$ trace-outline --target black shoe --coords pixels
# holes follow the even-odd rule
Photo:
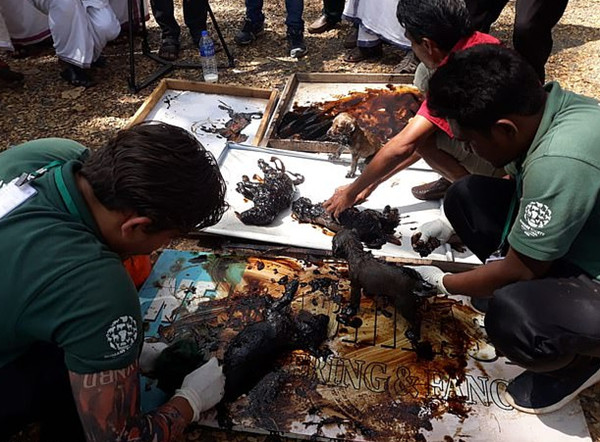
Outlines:
[[[300,58],[307,54],[307,49],[305,44],[302,31],[288,31],[287,36],[288,41],[289,53],[290,57],[295,58]]]
[[[576,356],[575,360],[565,367],[549,373],[537,373],[526,371],[511,381],[508,385],[504,396],[507,402],[520,411],[533,414],[541,414],[548,413],[558,410],[572,400],[582,391],[600,381],[600,359],[587,356]]]
[[[344,57],[344,61],[354,63],[370,60],[377,60],[383,56],[382,43],[372,47],[358,47],[358,46],[353,49]]]
[[[22,73],[13,71],[7,66],[3,66],[5,67],[0,67],[0,82],[8,84],[17,84],[23,82],[24,76]]]
[[[104,56],[100,55],[96,60],[91,63],[91,67],[96,68],[103,68],[107,66],[107,60]]]
[[[88,75],[85,70],[77,66],[67,63],[65,68],[60,74],[61,77],[72,85],[78,87],[83,87],[88,88],[93,86],[96,84]]]
[[[264,23],[257,24],[253,24],[250,20],[246,19],[242,28],[235,36],[234,39],[237,44],[243,45],[247,45],[253,42],[256,38],[264,33]]]

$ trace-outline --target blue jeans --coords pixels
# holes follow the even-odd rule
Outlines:
[[[302,18],[303,10],[304,0],[286,0],[285,2],[287,11],[286,24],[288,28],[288,32],[298,32],[302,33],[304,29],[304,22]],[[263,5],[263,0],[245,0],[246,10],[246,18],[253,24],[258,25],[264,23],[265,17],[262,11]]]

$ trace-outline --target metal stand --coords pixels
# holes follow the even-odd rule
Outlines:
[[[130,90],[135,93],[146,87],[151,83],[175,69],[201,69],[201,64],[197,63],[169,61],[163,59],[151,51],[148,41],[148,34],[145,22],[142,16],[141,25],[142,47],[142,54],[160,64],[159,68],[153,73],[139,83],[136,83],[135,61],[134,56],[134,28],[135,24],[133,7],[136,0],[128,0],[129,50],[130,73],[128,83]],[[207,11],[220,42],[228,60],[228,66],[220,66],[221,68],[234,67],[234,59],[228,48],[209,3],[207,0]],[[140,13],[144,15],[144,0],[139,0],[140,9]]]

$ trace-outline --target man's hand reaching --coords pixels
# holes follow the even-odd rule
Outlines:
[[[340,213],[347,209],[357,204],[364,202],[376,187],[376,185],[369,186],[363,190],[357,195],[353,195],[350,190],[350,184],[341,186],[336,189],[333,196],[323,203],[325,210],[333,215],[333,217],[337,219]]]
[[[413,269],[421,276],[424,281],[430,284],[438,290],[436,291],[440,294],[448,295],[450,294],[444,285],[443,280],[444,276],[450,274],[445,272],[439,268],[435,266],[406,266]]]
[[[174,397],[181,397],[187,400],[194,413],[193,420],[197,422],[201,413],[215,406],[224,396],[225,377],[217,359],[213,356],[209,361],[186,376],[183,381],[181,388],[176,391]]]

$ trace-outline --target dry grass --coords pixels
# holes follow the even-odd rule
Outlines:
[[[151,91],[153,85],[137,94],[131,94],[127,87],[128,65],[128,47],[126,39],[120,39],[105,50],[110,66],[93,72],[100,85],[88,90],[73,88],[62,81],[53,51],[47,48],[39,56],[10,61],[11,67],[26,74],[25,87],[15,90],[0,90],[0,132],[1,136],[0,149],[35,138],[53,136],[72,138],[92,148],[99,146],[109,136],[124,126]],[[284,0],[266,0],[267,32],[255,44],[245,48],[235,47],[233,36],[243,18],[244,12],[241,0],[223,0],[211,3],[222,30],[236,58],[236,68],[220,70],[220,82],[261,87],[282,87],[288,76],[294,72],[390,72],[401,59],[402,52],[386,46],[384,59],[377,63],[348,64],[343,61],[342,39],[348,29],[347,25],[321,35],[307,35],[308,56],[299,61],[286,57]],[[564,16],[554,31],[555,47],[547,66],[547,80],[559,80],[563,86],[576,92],[600,98],[600,5],[598,0],[571,0]],[[599,385],[582,394],[582,403],[594,441],[600,441],[600,407],[597,400],[600,390]],[[509,44],[514,13],[512,1],[491,32]],[[265,437],[227,435],[219,432],[190,434],[188,440],[251,440],[264,441]],[[309,23],[320,14],[321,0],[305,0],[305,19]],[[137,68],[142,77],[149,74],[157,65],[138,54],[136,58]],[[176,70],[169,76],[200,81],[200,72],[193,70]],[[182,40],[184,48],[183,56],[197,61],[196,49],[192,47],[186,34]],[[157,26],[152,20],[149,24],[152,46],[156,47],[158,39]]]

